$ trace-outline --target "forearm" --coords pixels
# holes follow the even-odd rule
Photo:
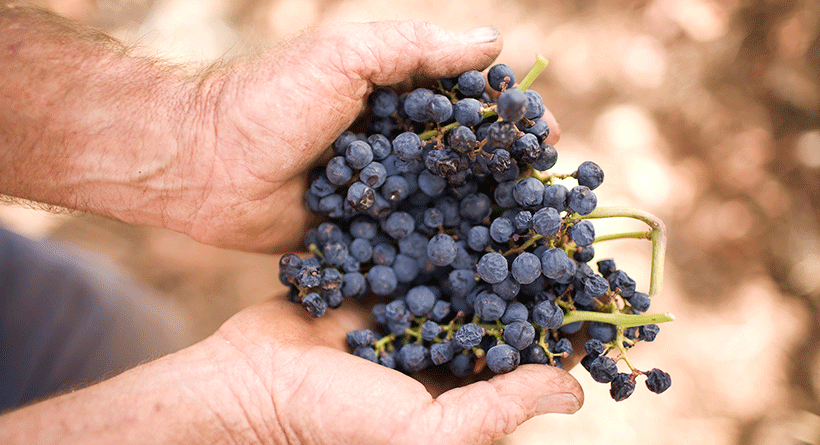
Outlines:
[[[7,444],[124,444],[172,444],[246,442],[257,437],[257,432],[248,423],[244,415],[249,409],[241,404],[249,396],[240,393],[228,383],[239,379],[230,373],[237,368],[236,363],[221,359],[217,338],[211,338],[200,344],[150,363],[142,365],[101,383],[47,400],[0,416],[0,443]]]
[[[194,161],[190,148],[195,143],[188,138],[201,113],[196,109],[202,85],[152,60],[130,56],[123,45],[97,32],[71,24],[55,16],[11,2],[3,2],[0,11],[0,164],[0,193],[113,217],[130,222],[164,226],[176,224],[165,220],[181,218],[167,209],[177,204],[186,174],[182,170],[190,168]]]

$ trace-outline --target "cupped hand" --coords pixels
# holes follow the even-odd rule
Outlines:
[[[308,171],[329,153],[328,147],[364,110],[368,95],[375,85],[390,86],[414,79],[450,77],[471,69],[485,69],[498,55],[503,44],[496,28],[480,28],[464,33],[453,33],[423,21],[328,24],[306,32],[251,63],[234,66],[206,77],[200,87],[202,103],[193,108],[191,166],[183,181],[188,203],[175,211],[174,228],[208,244],[254,251],[270,251],[297,245],[311,218],[303,203]],[[555,143],[559,134],[554,118],[548,112],[545,117],[553,130],[547,142]]]
[[[231,364],[224,375],[231,377],[222,384],[233,385],[231,393],[245,395],[238,400],[243,409],[219,414],[226,425],[245,425],[237,431],[228,431],[232,439],[241,442],[250,436],[265,443],[347,443],[412,444],[425,443],[476,444],[489,443],[512,432],[517,426],[535,415],[549,413],[574,413],[583,402],[583,392],[578,383],[565,371],[545,365],[524,365],[512,372],[446,391],[434,398],[425,386],[407,375],[355,356],[344,350],[345,332],[365,326],[363,311],[351,302],[328,316],[315,320],[310,318],[301,307],[278,298],[239,313],[225,323],[209,341],[218,344],[219,363]],[[241,413],[242,420],[229,421],[230,417]],[[212,403],[211,406],[236,406],[232,403],[227,404]]]

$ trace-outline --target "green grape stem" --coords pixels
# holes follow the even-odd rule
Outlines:
[[[553,183],[555,179],[564,179],[572,177],[576,174],[575,173],[565,174],[551,173],[547,173],[537,170],[530,168],[530,176],[540,181],[544,184],[549,185]]]
[[[523,252],[528,248],[535,244],[537,241],[545,238],[543,235],[535,234],[532,231],[533,235],[530,238],[519,246],[510,249],[502,253],[503,256],[508,256],[517,253]]]
[[[539,54],[536,54],[536,62],[524,78],[519,82],[518,89],[524,91],[528,89],[534,81],[541,73],[545,69],[549,62],[547,59]]]
[[[651,240],[652,231],[636,231],[634,232],[627,232],[610,234],[597,236],[593,242],[594,243],[612,240],[623,239],[642,239]]]
[[[626,341],[628,341],[624,335],[622,327],[617,330],[616,337],[614,341],[616,346],[620,353],[620,357],[626,364],[632,372],[633,375],[641,374],[643,373],[635,368],[635,367],[628,358],[627,351],[623,344]]]
[[[599,207],[587,215],[573,215],[574,218],[583,219],[592,219],[622,217],[637,219],[647,224],[651,230],[648,235],[644,232],[642,236],[637,236],[638,232],[629,232],[625,234],[621,234],[621,238],[649,238],[652,242],[652,258],[649,297],[654,297],[662,291],[663,273],[667,240],[667,230],[665,224],[657,217],[645,211],[627,207],[614,207]],[[619,238],[615,236],[599,237],[595,241]]]
[[[309,252],[315,255],[319,258],[323,260],[324,258],[322,252],[318,247],[317,245],[312,243],[308,247]]]
[[[609,313],[573,310],[565,314],[562,326],[581,321],[595,321],[614,325],[619,329],[673,321],[676,319],[672,313],[644,314],[627,314],[619,312]]]

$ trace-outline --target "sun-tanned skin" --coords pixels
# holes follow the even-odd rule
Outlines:
[[[0,13],[0,194],[180,231],[203,243],[252,251],[271,251],[295,245],[310,218],[302,203],[307,171],[327,153],[327,147],[361,112],[374,85],[391,85],[419,78],[447,77],[471,69],[485,69],[501,51],[502,41],[495,28],[482,28],[458,35],[422,21],[333,24],[310,30],[251,62],[193,74],[154,60],[136,57],[118,41],[14,2],[1,2]],[[576,412],[584,398],[578,383],[562,369],[527,364],[510,373],[447,391],[434,398],[419,381],[344,352],[344,333],[365,324],[364,311],[350,303],[325,319],[311,320],[301,308],[278,298],[242,311],[202,342],[94,385],[0,415],[0,443],[449,443],[488,443],[507,434],[535,414]],[[554,118],[547,112],[551,144],[560,136]]]

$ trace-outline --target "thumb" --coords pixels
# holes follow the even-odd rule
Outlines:
[[[378,85],[392,85],[413,77],[439,78],[450,77],[471,69],[484,70],[499,55],[503,43],[497,28],[493,27],[477,28],[466,32],[458,33],[449,31],[423,20],[346,23],[327,27],[322,31],[329,34],[327,41],[345,42],[337,48],[342,59],[349,62],[343,68],[348,74],[355,73],[365,80]]]
[[[438,397],[435,402],[441,411],[442,423],[442,430],[437,433],[438,437],[450,436],[450,440],[442,440],[442,443],[488,443],[511,433],[522,423],[537,415],[552,413],[572,414],[581,408],[584,398],[583,391],[579,383],[566,371],[551,366],[537,365],[523,365],[511,373],[498,375],[487,381],[479,382],[449,391]]]

